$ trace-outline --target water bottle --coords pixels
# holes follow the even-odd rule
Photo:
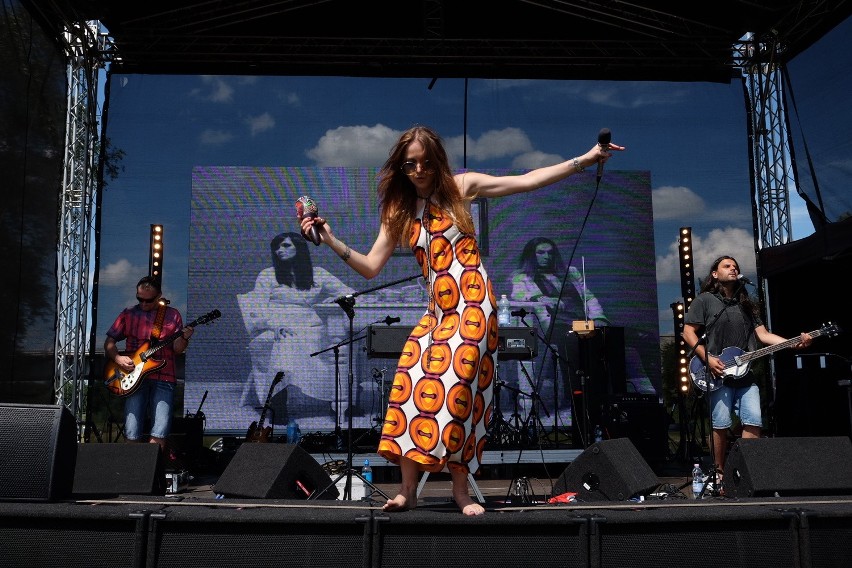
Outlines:
[[[603,439],[603,431],[600,425],[596,425],[594,431],[594,442],[597,443],[602,441]]]
[[[506,294],[503,294],[498,302],[498,324],[501,326],[509,326],[510,324],[511,313],[510,310],[510,303],[508,299]]]
[[[370,464],[369,459],[365,459],[364,464],[361,471],[361,475],[366,483],[372,483],[373,479],[372,468]]]
[[[286,433],[287,443],[294,444],[298,444],[300,440],[301,436],[300,428],[298,424],[295,420],[291,419],[287,424]]]
[[[703,472],[698,461],[694,465],[692,472],[692,487],[693,497],[696,499],[700,498],[703,489],[704,481],[704,477]]]

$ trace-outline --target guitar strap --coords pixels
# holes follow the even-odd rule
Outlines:
[[[151,334],[152,343],[156,343],[159,339],[162,332],[162,328],[164,320],[167,307],[165,304],[161,304],[158,308],[158,311],[155,320],[154,325],[152,329]]]

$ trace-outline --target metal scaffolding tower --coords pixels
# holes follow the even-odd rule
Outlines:
[[[791,154],[786,110],[783,96],[781,67],[779,54],[782,47],[774,36],[768,42],[748,35],[744,42],[734,47],[734,59],[741,66],[746,97],[750,142],[754,194],[753,203],[756,210],[757,250],[790,242],[792,233],[789,209],[789,190],[795,183]]]
[[[99,71],[103,66],[101,56],[105,52],[106,36],[100,33],[98,22],[75,22],[67,24],[64,40],[68,60],[67,71],[67,94],[66,135],[60,205],[59,240],[57,254],[57,322],[55,344],[54,394],[56,403],[64,405],[76,416],[80,435],[86,411],[87,344],[89,321],[92,306],[89,276],[90,240],[93,231],[96,207],[98,133],[99,119],[97,94]]]

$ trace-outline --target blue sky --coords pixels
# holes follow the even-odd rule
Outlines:
[[[417,123],[431,125],[444,136],[455,168],[531,168],[580,155],[594,143],[602,126],[612,129],[612,141],[628,148],[608,162],[607,169],[650,171],[653,197],[655,248],[646,259],[656,267],[661,335],[673,333],[670,304],[681,299],[676,244],[679,227],[692,227],[698,276],[705,274],[712,259],[723,253],[737,257],[745,274],[754,280],[755,268],[745,105],[740,81],[725,83],[469,80],[465,102],[465,80],[439,78],[430,91],[430,79],[376,79],[327,77],[171,76],[113,75],[107,132],[113,144],[126,152],[123,173],[106,187],[103,202],[97,333],[99,341],[117,311],[133,302],[133,283],[147,271],[148,233],[151,222],[166,225],[165,295],[186,315],[191,169],[199,165],[252,166],[380,166],[399,132]],[[813,232],[799,197],[790,196],[794,239]],[[463,158],[465,124],[467,128],[466,163]],[[848,24],[840,37],[848,37]]]

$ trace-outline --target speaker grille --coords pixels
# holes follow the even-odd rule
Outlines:
[[[76,457],[76,421],[68,409],[60,405],[22,405],[0,404],[0,454],[4,463],[0,469],[0,500],[48,500],[65,498],[70,494]]]
[[[846,436],[832,437],[807,437],[740,439],[732,447],[726,461],[723,482],[726,495],[733,497],[750,497],[771,496],[777,493],[782,496],[831,495],[852,494],[852,441]]]

